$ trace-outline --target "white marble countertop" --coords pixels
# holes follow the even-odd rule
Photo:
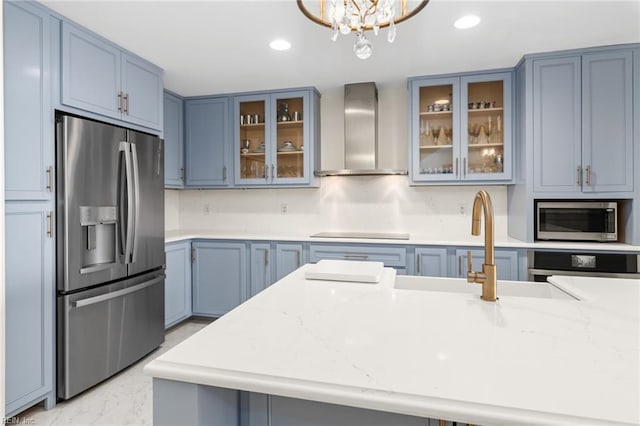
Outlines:
[[[379,239],[331,238],[322,238],[310,237],[310,233],[302,234],[290,234],[286,235],[265,233],[227,232],[223,233],[204,230],[187,230],[183,231],[165,231],[165,243],[194,239],[248,240],[273,241],[292,241],[328,243],[386,244],[391,245],[417,245],[440,246],[484,246],[484,236],[475,237],[470,234],[463,237],[448,237],[411,234],[409,240]],[[530,243],[509,237],[504,238],[496,237],[495,246],[501,248],[545,249],[558,250],[588,250],[601,252],[606,251],[633,251],[640,252],[640,246],[618,243],[576,242],[538,242]]]
[[[404,290],[394,290],[395,272],[385,267],[381,283],[373,284],[304,280],[306,265],[287,276],[146,366],[145,372],[155,377],[435,418],[450,419],[484,425],[534,425],[640,424],[639,322],[640,280],[593,278],[553,277],[553,283],[584,299],[577,301],[502,296],[496,303],[486,302],[471,294]]]

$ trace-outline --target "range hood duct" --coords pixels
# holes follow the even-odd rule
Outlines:
[[[379,169],[377,153],[378,147],[378,137],[377,133],[378,121],[378,94],[376,85],[372,82],[349,84],[344,86],[344,117],[345,147],[345,168],[337,170],[324,170],[316,172],[316,176],[350,176],[373,175],[407,175],[407,170]]]

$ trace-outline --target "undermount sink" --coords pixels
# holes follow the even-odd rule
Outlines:
[[[398,275],[394,285],[394,289],[458,293],[475,294],[480,296],[482,292],[482,286],[477,284],[468,283],[465,279],[415,276],[410,276]],[[497,292],[498,296],[539,298],[565,300],[580,300],[575,297],[550,283],[511,281],[497,280]]]

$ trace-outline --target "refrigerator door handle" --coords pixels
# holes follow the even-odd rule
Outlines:
[[[138,249],[139,238],[138,234],[139,224],[140,198],[140,190],[139,167],[136,145],[135,143],[130,143],[133,169],[133,176],[134,212],[132,247],[132,254],[131,258],[132,263],[136,261]]]
[[[127,288],[123,289],[97,296],[90,297],[72,302],[72,307],[77,308],[104,302],[119,297],[136,292],[143,289],[156,284],[164,279],[164,275],[158,277],[140,284]]]
[[[132,179],[131,143],[124,142],[120,142],[119,151],[123,152],[125,165],[125,180],[121,182],[121,192],[120,209],[121,215],[120,219],[121,227],[121,233],[123,241],[125,245],[124,253],[126,265],[131,262],[133,239],[133,228],[134,224],[133,220],[134,208],[134,191]],[[123,221],[123,205],[125,188],[126,186],[126,199],[127,203],[126,216],[126,231]]]

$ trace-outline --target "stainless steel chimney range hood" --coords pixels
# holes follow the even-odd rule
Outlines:
[[[379,169],[377,152],[378,148],[378,139],[377,130],[378,120],[377,116],[378,110],[378,94],[375,82],[348,84],[344,86],[344,107],[345,157],[345,168],[336,170],[323,170],[314,172],[316,176],[354,176],[377,175],[408,175],[407,170],[385,169]]]

